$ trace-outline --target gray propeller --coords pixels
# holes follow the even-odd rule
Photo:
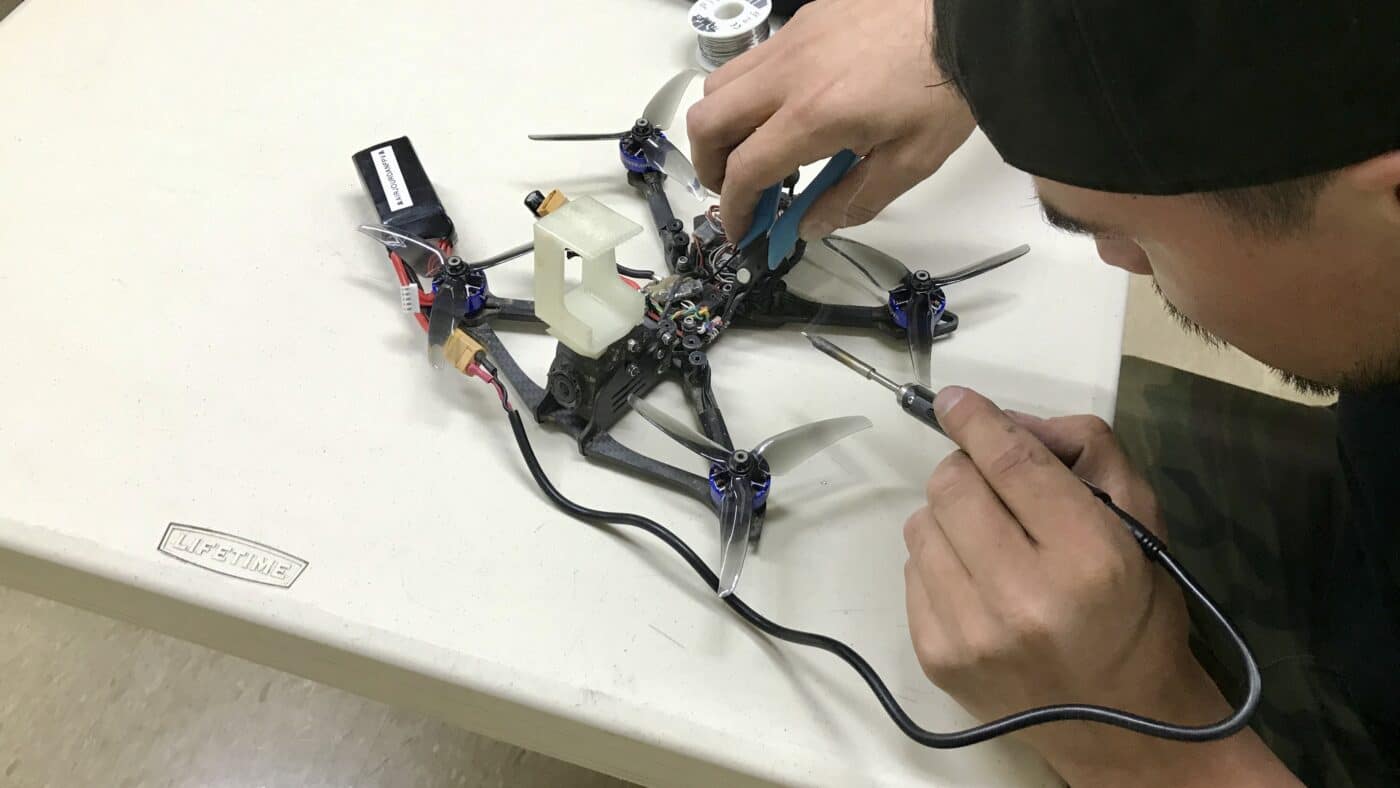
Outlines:
[[[391,249],[406,244],[416,246],[426,251],[433,257],[436,264],[427,271],[415,272],[425,277],[435,276],[447,263],[447,257],[439,248],[414,235],[380,225],[365,224],[358,227],[358,231],[383,243]],[[483,260],[465,263],[470,270],[485,270],[525,255],[533,250],[533,241],[510,248]]]
[[[640,141],[650,163],[669,177],[681,184],[694,196],[699,199],[704,199],[707,193],[700,181],[692,163],[667,137],[654,135]]]
[[[753,486],[749,481],[736,477],[720,500],[719,511],[721,554],[717,592],[722,599],[735,591],[752,541],[754,512],[753,500],[754,492]]]
[[[822,450],[852,434],[870,428],[872,424],[868,418],[861,416],[848,416],[817,421],[782,432],[761,442],[752,451],[766,460],[772,473],[781,476],[791,471]]]
[[[826,265],[817,264],[823,270],[854,282],[869,290],[872,286],[886,292],[900,285],[910,270],[903,262],[884,252],[860,241],[845,236],[831,235],[823,239],[823,244],[846,260],[860,275],[841,274]],[[1030,246],[1023,244],[951,272],[932,276],[933,285],[940,287],[963,281],[996,269],[1029,253]]]
[[[629,405],[640,415],[655,427],[694,453],[714,463],[724,463],[732,452],[715,441],[634,395],[628,397]]]
[[[696,69],[685,69],[672,76],[653,96],[644,109],[642,116],[655,126],[663,130],[669,128],[674,120],[682,97],[694,78],[702,73]]]
[[[826,265],[820,265],[822,269],[854,283],[882,298],[887,297],[888,291],[899,286],[911,271],[904,263],[890,255],[865,243],[844,236],[830,235],[822,240],[823,245],[844,259],[855,272],[851,272],[843,268],[841,274]]]
[[[527,138],[533,141],[586,141],[609,140],[619,140],[628,135],[630,131],[602,133],[573,133],[551,134],[530,134]]]
[[[814,422],[785,431],[762,441],[752,451],[730,450],[634,395],[627,399],[633,410],[658,429],[688,449],[715,465],[723,466],[729,479],[719,502],[721,553],[718,589],[720,596],[727,596],[735,590],[753,536],[755,484],[762,486],[772,475],[784,475],[839,440],[871,427],[870,419],[860,416],[841,417]]]
[[[634,128],[623,132],[592,133],[530,134],[529,139],[537,141],[572,141],[621,140],[631,137],[636,140],[649,164],[683,185],[696,197],[702,199],[707,195],[690,161],[670,140],[658,133],[670,127],[674,120],[682,97],[692,80],[702,72],[695,69],[686,69],[671,77],[651,98]]]
[[[941,287],[963,281],[993,270],[1013,261],[1029,253],[1030,249],[1029,245],[1023,244],[1009,250],[992,256],[963,268],[947,273],[934,276],[934,283]]]
[[[1022,245],[943,275],[932,275],[923,270],[911,271],[899,260],[867,244],[842,236],[832,235],[823,239],[823,245],[844,259],[850,266],[835,266],[817,256],[811,256],[811,261],[816,268],[864,289],[882,300],[888,299],[897,306],[903,316],[912,369],[918,382],[929,386],[931,374],[931,353],[934,336],[932,323],[938,316],[939,292],[943,286],[967,280],[1000,267],[1028,253],[1029,245]]]
[[[488,269],[522,256],[533,250],[533,243],[522,244],[477,262],[467,262],[456,256],[448,257],[441,249],[414,235],[381,225],[366,225],[357,228],[360,232],[379,241],[392,250],[409,246],[414,246],[426,251],[431,262],[425,271],[413,270],[414,275],[433,279],[437,284],[433,306],[428,317],[428,354],[430,365],[440,368],[442,361],[442,350],[450,334],[457,326],[459,319],[465,315],[469,298],[473,295],[472,284],[467,280],[470,274]]]

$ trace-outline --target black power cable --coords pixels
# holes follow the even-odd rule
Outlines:
[[[1082,704],[1059,704],[1027,710],[961,731],[942,733],[925,730],[908,716],[874,668],[850,646],[829,636],[788,628],[765,617],[732,593],[722,600],[746,622],[768,635],[781,640],[830,652],[849,665],[867,684],[882,707],[905,735],[922,745],[943,750],[971,745],[1043,723],[1071,720],[1098,722],[1164,739],[1202,742],[1228,737],[1244,727],[1258,703],[1262,684],[1258,667],[1245,641],[1214,602],[1167,552],[1159,539],[1100,492],[1090,487],[1122,520],[1150,558],[1160,564],[1191,598],[1198,602],[1230,637],[1247,669],[1248,689],[1245,701],[1225,719],[1204,726],[1180,726],[1112,708]],[[718,577],[682,539],[657,522],[638,514],[597,510],[579,505],[562,494],[547,477],[533,450],[519,412],[510,407],[503,390],[496,384],[520,451],[535,482],[552,503],[567,514],[584,522],[634,526],[654,535],[682,557],[713,591],[718,589]]]

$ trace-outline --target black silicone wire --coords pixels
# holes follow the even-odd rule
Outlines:
[[[1027,710],[961,731],[942,733],[925,730],[910,718],[872,666],[850,646],[829,636],[788,628],[769,619],[732,594],[722,599],[733,611],[758,630],[781,640],[826,651],[846,662],[870,688],[879,703],[904,734],[921,745],[942,749],[968,746],[1040,724],[1069,720],[1098,722],[1164,739],[1187,741],[1208,741],[1227,737],[1243,728],[1257,705],[1262,685],[1255,659],[1240,634],[1212,600],[1139,522],[1101,495],[1139,541],[1149,557],[1157,561],[1180,586],[1225,630],[1240,654],[1248,675],[1247,699],[1226,718],[1210,725],[1180,726],[1112,708],[1080,704],[1053,705]],[[571,516],[587,522],[634,526],[654,535],[682,557],[713,591],[718,589],[718,577],[685,542],[661,524],[638,514],[597,510],[579,505],[562,494],[549,480],[536,457],[518,411],[508,410],[511,426],[520,451],[535,482],[552,503]]]
[[[617,263],[616,268],[619,274],[626,276],[633,279],[646,280],[654,280],[657,278],[655,272],[650,270],[630,268]]]

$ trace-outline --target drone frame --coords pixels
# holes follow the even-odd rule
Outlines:
[[[582,456],[692,497],[722,515],[712,467],[710,476],[700,475],[630,449],[611,435],[611,429],[630,409],[629,398],[645,396],[668,377],[677,379],[703,435],[732,453],[735,447],[712,384],[707,345],[688,346],[682,363],[674,363],[648,340],[655,332],[655,321],[645,316],[629,334],[611,345],[600,359],[585,359],[559,342],[547,385],[542,385],[521,367],[497,332],[497,324],[521,323],[540,324],[532,300],[496,297],[480,272],[480,296],[470,313],[455,315],[454,325],[480,343],[536,421],[556,427],[574,438]],[[722,326],[710,341],[731,328],[773,329],[789,324],[876,329],[892,338],[905,339],[907,330],[897,319],[893,304],[867,306],[816,301],[792,292],[783,278],[804,258],[807,246],[799,240],[792,252],[769,271],[766,264],[746,266],[759,274],[742,284],[733,281]],[[619,142],[629,184],[646,202],[662,249],[666,275],[688,278],[704,288],[697,262],[686,258],[692,248],[692,234],[686,232],[665,192],[666,174],[628,154],[626,137]],[[555,379],[560,366],[576,365],[593,370],[587,378],[588,397],[560,397]],[[957,314],[942,308],[946,301],[939,286],[931,286],[940,308],[930,316],[929,342],[951,335],[959,326]],[[762,534],[767,504],[766,492],[755,501],[746,551],[756,546]],[[768,253],[765,239],[742,252],[741,267]],[[796,173],[783,184],[787,191],[779,196],[779,213],[792,202],[797,181]],[[525,203],[539,217],[540,195],[536,192]],[[655,276],[619,266],[620,274]],[[695,217],[695,231],[708,216]]]

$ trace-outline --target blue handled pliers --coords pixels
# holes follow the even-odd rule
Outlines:
[[[773,184],[760,195],[751,227],[737,245],[744,261],[743,267],[755,274],[760,273],[756,269],[761,263],[769,271],[776,270],[783,260],[791,254],[796,247],[800,222],[813,203],[826,191],[837,182],[860,160],[852,150],[846,149],[833,156],[809,185],[795,197],[781,217],[777,215],[782,183]]]

